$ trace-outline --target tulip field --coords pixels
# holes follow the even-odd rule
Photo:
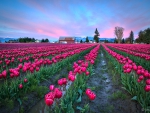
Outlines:
[[[149,113],[150,111],[150,45],[140,44],[51,44],[47,43],[37,44],[32,43],[30,44],[0,44],[0,109],[1,113],[114,113]]]

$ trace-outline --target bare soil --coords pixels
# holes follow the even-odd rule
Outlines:
[[[131,100],[132,97],[130,96],[128,92],[121,88],[122,86],[120,81],[119,75],[117,75],[113,76],[113,74],[111,70],[113,70],[113,67],[110,69],[108,65],[108,61],[109,62],[105,57],[104,53],[101,50],[99,61],[95,67],[95,74],[91,76],[87,82],[89,88],[90,87],[96,95],[96,99],[94,101],[90,101],[86,98],[88,98],[85,94],[82,98],[82,101],[79,106],[82,107],[87,103],[89,102],[90,109],[89,113],[143,113],[142,110],[141,106],[135,101]],[[78,110],[77,112],[79,112]]]

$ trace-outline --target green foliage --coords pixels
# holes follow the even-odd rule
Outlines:
[[[35,92],[38,97],[41,98],[45,93],[46,95],[46,93],[49,89],[45,86],[37,86],[33,85],[35,86],[31,86],[30,90],[31,92]]]
[[[112,64],[118,68],[114,68],[118,74],[119,72],[121,76],[121,81],[123,85],[123,87],[122,88],[129,92],[132,96],[135,96],[131,99],[133,100],[137,100],[139,102],[143,109],[148,109],[150,108],[149,104],[150,106],[150,101],[149,103],[150,97],[149,92],[145,92],[144,88],[145,86],[145,81],[141,81],[139,84],[137,81],[138,77],[134,71],[129,74],[127,74],[123,73],[122,64],[118,63],[118,62],[115,58],[110,55],[105,51],[106,52],[106,56],[110,59],[108,60],[111,60]],[[125,56],[128,56],[128,54],[126,53],[122,54]],[[117,53],[122,53],[121,51]],[[117,97],[116,95],[113,97]],[[118,93],[117,95],[119,95]],[[135,56],[134,57],[135,59]],[[137,59],[136,60],[137,62]],[[133,61],[134,63],[134,60]]]
[[[125,43],[124,37],[122,40],[122,43]]]
[[[118,41],[115,37],[114,43],[118,43]]]
[[[131,31],[129,37],[125,39],[126,44],[127,43],[129,43],[133,44],[134,39],[134,35],[133,31]]]
[[[47,39],[42,39],[41,42],[49,42],[49,40]]]
[[[60,70],[64,67],[68,65],[68,63],[72,63],[80,57],[83,56],[90,51],[93,47],[90,48],[80,53],[67,58],[50,66],[41,67],[41,68],[38,72],[32,73],[27,73],[26,78],[28,79],[28,83],[24,83],[23,80],[24,80],[23,78],[19,79],[12,80],[12,81],[8,83],[6,79],[6,81],[4,81],[4,84],[0,86],[1,91],[0,92],[0,106],[4,105],[5,107],[5,99],[11,100],[12,98],[13,102],[14,100],[18,100],[19,103],[22,103],[21,98],[24,102],[24,99],[22,97],[26,94],[30,92],[35,92],[39,98],[40,97],[48,91],[48,88],[44,86],[39,86],[39,83],[44,80],[45,81],[49,78],[50,78]],[[19,89],[18,86],[21,82],[23,85],[23,89]],[[11,103],[11,101],[10,102],[7,103]]]
[[[100,35],[96,27],[94,38],[95,42],[99,43],[97,42],[99,42],[99,37]]]
[[[109,43],[109,41],[105,39],[104,43],[105,41],[105,43]]]
[[[5,99],[5,102],[4,102],[7,107],[7,108],[12,109],[14,106],[14,101],[11,99],[7,99],[9,98]]]
[[[17,40],[21,43],[22,43],[35,42],[35,39],[34,38],[24,37],[25,38],[20,38]]]
[[[87,36],[86,38],[86,42],[89,42],[89,40]]]
[[[116,91],[118,92],[114,92],[110,97],[112,99],[123,99],[123,100],[127,98],[127,95],[120,91]]]
[[[28,99],[28,97],[26,95],[24,98],[23,96],[23,101],[27,101]]]
[[[22,105],[19,110],[19,113],[24,113],[24,109]]]
[[[98,31],[96,27],[95,33],[97,36],[101,36],[100,35]]]
[[[83,43],[82,39],[81,41],[80,39],[80,43]]]
[[[138,35],[138,37],[135,41],[138,43],[145,43],[150,44],[150,28],[145,29],[144,31],[140,31]]]

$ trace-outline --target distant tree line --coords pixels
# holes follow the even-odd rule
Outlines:
[[[138,38],[134,41],[137,43],[145,43],[150,44],[150,28],[148,28],[143,31],[141,30],[138,34]]]
[[[31,38],[27,37],[21,38],[21,36],[18,40],[18,42],[23,43],[35,42],[35,38]]]
[[[34,38],[25,37],[21,37],[16,40],[13,40],[5,41],[5,43],[18,43],[16,42],[23,43],[31,43],[36,41],[36,39]],[[49,42],[49,40],[47,39],[42,39],[41,42]]]
[[[49,42],[49,40],[47,39],[42,39],[41,42]]]
[[[18,40],[16,39],[13,40],[5,41],[5,43],[18,43]]]

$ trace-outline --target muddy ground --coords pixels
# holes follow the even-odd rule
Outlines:
[[[87,100],[87,96],[85,94],[82,98],[82,101],[80,105],[81,107],[88,102],[89,102],[90,109],[89,113],[143,113],[142,110],[141,106],[136,102],[131,100],[132,97],[125,90],[121,88],[122,86],[120,80],[121,82],[119,75],[116,75],[114,76],[111,70],[113,70],[113,67],[109,68],[108,64],[109,60],[107,59],[106,58],[103,52],[101,50],[99,61],[95,66],[95,74],[90,77],[87,83],[89,88],[93,89],[93,92],[97,95],[95,100],[93,101],[91,101]],[[77,112],[79,112],[78,110]]]

